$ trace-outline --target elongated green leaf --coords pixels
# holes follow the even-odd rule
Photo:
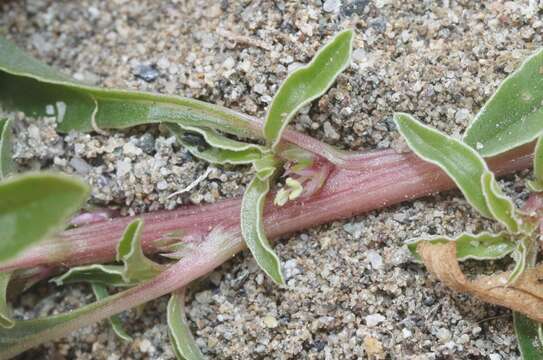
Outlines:
[[[464,261],[469,259],[480,260],[493,260],[502,258],[514,251],[516,247],[515,243],[510,238],[505,232],[495,234],[484,232],[479,234],[462,233],[455,238],[451,238],[444,236],[433,236],[422,238],[412,239],[407,242],[407,247],[419,262],[420,258],[416,250],[418,244],[422,241],[428,241],[433,244],[437,244],[449,242],[456,242],[456,253],[459,261]]]
[[[132,341],[133,339],[128,334],[122,326],[122,320],[116,315],[109,318],[110,325],[111,325],[113,330],[117,336],[121,339],[125,341]],[[97,300],[101,300],[107,298],[109,294],[106,287],[103,285],[95,283],[91,283],[92,289],[95,296]]]
[[[289,122],[301,107],[324,94],[333,83],[338,75],[349,65],[352,51],[352,43],[354,35],[353,30],[345,30],[336,35],[330,42],[320,49],[309,64],[292,72],[278,90],[267,113],[264,130],[264,137],[273,148],[279,143],[282,132]]]
[[[87,185],[75,178],[64,175],[49,173],[29,173],[9,178],[0,184],[0,262],[13,257],[27,247],[53,234],[56,230],[60,230],[69,217],[82,206],[89,193],[89,189]]]
[[[541,325],[535,321],[530,319],[522,314],[517,312],[513,312],[514,326],[521,354],[523,360],[543,359],[543,346],[540,334]]]
[[[181,289],[172,294],[168,303],[167,312],[167,320],[172,347],[176,355],[179,360],[202,360],[204,357],[196,343],[193,337],[186,319],[184,306],[185,298],[185,290]]]
[[[117,261],[122,261],[124,264],[122,275],[124,279],[127,283],[136,282],[150,279],[156,276],[163,270],[162,266],[149,259],[144,255],[141,245],[141,233],[143,225],[143,221],[139,219],[136,219],[127,226],[117,249]]]
[[[11,318],[11,310],[7,302],[7,288],[11,277],[11,273],[0,273],[0,327],[7,328],[11,328],[14,326],[14,322]]]
[[[519,219],[516,215],[516,208],[510,199],[503,194],[492,172],[489,171],[485,171],[482,176],[481,180],[481,184],[488,208],[494,218],[504,225],[511,233],[518,233],[521,227],[521,223]]]
[[[482,175],[488,171],[487,165],[478,153],[470,147],[458,140],[441,133],[436,130],[422,124],[409,115],[401,113],[395,113],[394,118],[400,132],[406,140],[410,148],[420,157],[425,160],[438,166],[446,172],[457,185],[471,205],[483,215],[487,217],[492,218],[492,214],[489,209],[484,195],[481,180]]]
[[[36,60],[19,49],[12,43],[0,36],[0,101],[4,106],[22,111],[31,116],[55,116],[59,124],[57,129],[63,133],[71,130],[86,131],[113,128],[119,129],[142,124],[168,122],[180,123],[199,127],[203,126],[224,131],[228,133],[244,137],[261,135],[250,118],[225,108],[190,99],[139,92],[105,89],[82,84]]]
[[[272,248],[265,234],[263,226],[263,212],[266,195],[270,187],[270,178],[262,180],[256,176],[248,186],[242,199],[240,219],[242,233],[244,240],[259,266],[272,280],[279,284],[284,284],[284,280],[279,259],[277,255]]]
[[[262,156],[262,148],[256,145],[238,142],[227,138],[220,139],[218,133],[212,134],[211,130],[188,126],[184,127],[174,124],[166,124],[166,126],[176,137],[179,142],[196,157],[214,164],[249,164],[258,159]],[[210,139],[211,143],[206,142]],[[192,130],[185,130],[187,128]]]
[[[496,92],[478,113],[464,135],[464,141],[471,146],[479,151],[481,155],[486,157],[496,155],[516,147],[530,142],[537,138],[543,130],[543,50],[539,50],[531,56],[514,72],[504,80]]]
[[[528,185],[532,191],[541,192],[543,191],[543,136],[539,136],[535,149],[534,156],[534,164],[533,168],[534,174],[534,180],[528,182]]]
[[[515,266],[509,276],[507,285],[514,283],[526,269],[528,265],[527,259],[528,257],[528,249],[529,245],[525,243],[531,240],[526,239],[522,239],[522,240],[518,242],[516,248],[512,254],[512,256],[515,262]]]
[[[65,273],[51,280],[53,282],[58,286],[66,284],[82,282],[88,282],[106,286],[125,287],[135,285],[135,283],[126,283],[123,277],[123,266],[117,265],[109,265],[94,264],[71,268]]]
[[[0,180],[8,176],[13,170],[12,156],[11,129],[10,122],[6,119],[0,119]]]

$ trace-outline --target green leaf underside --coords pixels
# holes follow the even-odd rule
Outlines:
[[[16,255],[27,247],[49,236],[56,231],[61,229],[67,219],[81,207],[89,194],[88,186],[75,178],[64,175],[44,172],[40,173],[28,173],[9,178],[0,184],[0,230],[0,262]]]
[[[190,152],[194,156],[210,163],[217,164],[249,164],[258,159],[262,156],[262,150],[257,145],[249,144],[245,144],[245,149],[239,150],[233,150],[225,148],[224,142],[213,142],[216,144],[221,144],[217,147],[215,147],[209,143],[207,144],[212,146],[203,146],[195,145],[183,140],[185,134],[190,131],[184,130],[179,124],[166,124],[166,127],[175,135],[178,142]],[[200,133],[205,133],[207,130],[198,129]],[[238,149],[242,149],[242,146],[238,146]],[[189,127],[192,129],[197,129],[193,127]],[[227,139],[233,142],[234,140]],[[193,130],[189,132],[195,132]]]
[[[488,171],[485,171],[482,176],[481,181],[484,196],[485,196],[487,205],[494,218],[504,225],[508,230],[510,232],[515,233],[519,232],[520,224],[515,212],[516,210],[514,205],[510,199],[503,194],[492,172]]]
[[[270,178],[263,180],[255,177],[248,186],[242,199],[240,219],[242,235],[248,247],[261,269],[274,281],[279,284],[284,284],[284,280],[281,269],[281,265],[278,257],[272,248],[265,234],[263,226],[263,212],[266,195],[270,187]]]
[[[125,341],[132,341],[131,337],[124,329],[122,325],[122,321],[118,315],[114,315],[108,319],[111,326],[116,335],[121,339]],[[103,285],[95,283],[91,283],[92,290],[97,300],[101,300],[107,298],[109,294],[106,287]]]
[[[147,258],[144,254],[141,245],[141,233],[143,225],[143,221],[139,219],[136,219],[127,226],[121,240],[118,245],[117,252],[117,261],[121,261],[125,264],[121,275],[127,283],[136,282],[150,279],[159,274],[162,270],[161,266]]]
[[[531,142],[539,136],[543,130],[543,50],[539,50],[524,61],[520,67],[503,81],[496,92],[487,102],[479,112],[466,131],[463,141],[479,151],[482,156],[486,157],[496,155],[521,145]]]
[[[394,118],[400,132],[406,140],[410,148],[420,157],[424,160],[440,167],[456,184],[462,192],[470,204],[484,216],[492,218],[492,214],[489,209],[483,192],[481,180],[482,175],[488,171],[487,165],[478,153],[470,147],[460,141],[422,124],[409,115],[401,113],[395,113]]]
[[[534,191],[540,192],[543,191],[543,136],[540,136],[537,141],[534,153],[533,168],[534,176],[534,180],[528,183],[529,187]]]
[[[80,83],[46,65],[41,63],[19,49],[12,43],[0,36],[0,101],[5,107],[20,110],[31,116],[55,116],[59,123],[57,130],[61,132],[67,132],[71,130],[84,131],[94,131],[93,122],[100,129],[120,129],[142,124],[167,122],[180,123],[189,126],[204,126],[243,137],[260,136],[249,119],[228,109],[200,101],[178,97],[140,92],[98,88]]]
[[[0,273],[0,327],[6,328],[10,328],[14,326],[14,322],[11,318],[11,310],[7,302],[7,288],[11,277],[11,273]]]
[[[336,35],[330,42],[320,49],[309,64],[292,72],[280,87],[273,100],[267,115],[264,128],[264,137],[272,147],[276,146],[281,138],[281,134],[288,123],[301,107],[324,94],[333,83],[338,75],[349,65],[351,57],[353,36],[353,30],[345,30]]]
[[[84,282],[89,282],[105,286],[126,287],[135,285],[135,283],[126,283],[123,277],[123,266],[117,265],[109,265],[93,264],[91,265],[81,266],[72,268],[62,275],[51,280],[53,282],[58,286],[66,284]]]
[[[518,312],[513,312],[514,326],[521,354],[523,360],[543,359],[543,346],[539,334],[539,328],[540,324]]]
[[[11,130],[10,121],[6,119],[0,119],[0,180],[6,177],[13,171],[12,154],[12,145],[11,136],[12,138]]]
[[[187,360],[200,360],[204,358],[193,337],[185,315],[184,303],[185,299],[184,294],[184,290],[179,290],[171,295],[167,308],[167,320],[172,347],[178,359]]]
[[[420,257],[416,251],[417,245],[422,241],[428,241],[433,244],[439,244],[452,241],[456,243],[457,257],[459,261],[464,261],[469,259],[478,260],[493,260],[502,258],[511,253],[515,250],[516,246],[515,244],[506,233],[495,234],[485,232],[478,234],[463,233],[453,239],[445,236],[432,236],[410,240],[407,244],[407,246],[411,253],[420,261]]]

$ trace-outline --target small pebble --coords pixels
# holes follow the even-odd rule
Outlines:
[[[160,75],[158,71],[155,67],[147,65],[139,65],[136,69],[134,74],[136,77],[149,83],[155,81],[159,76]]]

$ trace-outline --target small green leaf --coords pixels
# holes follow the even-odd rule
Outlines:
[[[543,346],[540,332],[542,325],[518,312],[513,312],[514,326],[521,354],[523,360],[543,359]]]
[[[117,247],[117,261],[122,261],[124,265],[122,276],[127,283],[129,283],[147,280],[156,276],[163,270],[161,266],[147,258],[144,254],[141,245],[141,233],[143,225],[143,221],[139,219],[136,219],[129,224],[126,228],[122,238]]]
[[[0,180],[6,177],[13,172],[12,154],[11,129],[11,125],[9,120],[5,119],[0,119]]]
[[[275,173],[277,168],[281,164],[272,154],[268,154],[253,162],[253,165],[256,172],[256,176],[261,180],[265,180],[270,177]]]
[[[263,212],[265,199],[270,187],[270,177],[262,181],[256,176],[248,186],[242,199],[240,219],[241,225],[241,229],[244,240],[260,268],[278,284],[284,284],[284,279],[282,274],[280,261],[277,255],[271,247],[264,230],[263,225]]]
[[[88,282],[106,286],[125,287],[135,285],[135,283],[126,283],[123,277],[123,266],[117,265],[111,265],[91,264],[93,265],[88,265],[71,268],[65,273],[51,280],[53,282],[58,286],[66,284],[84,282]]]
[[[7,288],[11,277],[11,273],[0,273],[0,327],[7,328],[11,328],[14,326],[14,322],[11,318],[11,310],[7,302]]]
[[[121,339],[125,341],[131,341],[133,340],[124,329],[122,325],[122,321],[118,315],[115,315],[111,317],[110,316],[109,321],[111,326],[116,335]],[[91,283],[92,289],[95,296],[97,300],[101,300],[107,298],[109,294],[105,286],[97,283]]]
[[[485,232],[478,234],[463,233],[453,239],[445,236],[431,236],[424,238],[411,239],[407,243],[407,247],[419,262],[420,258],[416,251],[417,245],[422,241],[428,241],[433,244],[438,244],[452,241],[456,243],[457,257],[459,261],[464,261],[469,259],[480,260],[494,260],[502,258],[511,253],[515,250],[516,245],[505,232],[495,234]]]
[[[464,137],[464,141],[477,150],[484,157],[494,156],[516,147],[530,142],[537,138],[543,130],[543,50],[539,50],[531,56],[514,72],[505,79],[496,92],[487,102],[479,112],[466,131]]]
[[[172,347],[176,355],[179,360],[202,360],[204,357],[197,345],[193,337],[186,319],[184,306],[185,298],[185,290],[181,289],[173,293],[172,294],[168,303],[167,310],[167,320]]]
[[[44,173],[28,173],[9,178],[0,183],[0,222],[0,262],[16,255],[27,247],[51,235],[56,231],[61,229],[70,216],[82,206],[89,193],[88,186],[76,178],[64,175],[42,172]]]
[[[274,97],[266,117],[264,129],[264,137],[271,146],[275,147],[279,142],[283,131],[289,122],[301,107],[324,94],[333,83],[338,75],[350,64],[352,45],[354,34],[352,30],[345,30],[336,35],[330,42],[320,49],[309,64],[292,72],[283,83]]]
[[[219,135],[216,132],[213,136],[211,130],[205,130],[194,127],[188,127],[186,128],[197,129],[197,134],[195,130],[188,131],[177,124],[166,124],[166,126],[176,137],[181,144],[196,157],[214,164],[249,164],[260,158],[263,150],[257,145],[238,142],[233,140],[222,137],[222,140],[218,140]],[[207,139],[211,139],[211,141],[215,146],[207,142]]]
[[[515,262],[515,266],[509,276],[508,281],[506,285],[513,284],[527,268],[528,247],[525,241],[531,241],[527,239],[523,239],[518,242],[516,248],[512,254],[513,259]]]
[[[528,185],[532,191],[539,192],[543,192],[543,136],[540,136],[535,147],[533,168],[534,174],[534,180],[528,182]]]
[[[484,173],[488,171],[487,165],[478,153],[470,147],[460,141],[422,124],[409,115],[397,112],[394,116],[394,120],[397,125],[400,132],[406,140],[410,148],[420,157],[426,161],[436,165],[446,172],[457,185],[471,205],[483,215],[492,219],[492,214],[489,209],[482,189],[481,178]]]
[[[495,178],[493,173],[489,171],[485,171],[482,176],[481,180],[481,184],[488,208],[494,218],[504,225],[507,228],[509,232],[518,233],[521,226],[519,218],[516,215],[516,208],[510,199],[504,195]]]

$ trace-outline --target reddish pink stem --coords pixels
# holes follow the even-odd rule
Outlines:
[[[349,170],[337,168],[332,172],[321,190],[309,198],[303,198],[279,208],[268,202],[265,212],[265,223],[267,234],[273,238],[309,227],[369,211],[452,188],[455,184],[438,168],[421,160],[412,153],[397,154],[392,149],[373,153],[356,160],[360,170]],[[115,256],[116,245],[126,225],[135,218],[124,217],[89,225],[66,231],[58,239],[42,244],[31,249],[18,258],[0,265],[0,272],[43,265],[62,265],[71,266],[91,263],[112,261]],[[146,252],[158,252],[156,240],[162,239],[172,232],[181,232],[184,242],[193,243],[200,243],[209,232],[218,226],[239,229],[239,219],[240,199],[236,199],[208,205],[183,207],[177,210],[154,212],[140,216],[144,221],[142,243]],[[531,167],[533,145],[528,145],[489,160],[490,166],[499,176]]]

